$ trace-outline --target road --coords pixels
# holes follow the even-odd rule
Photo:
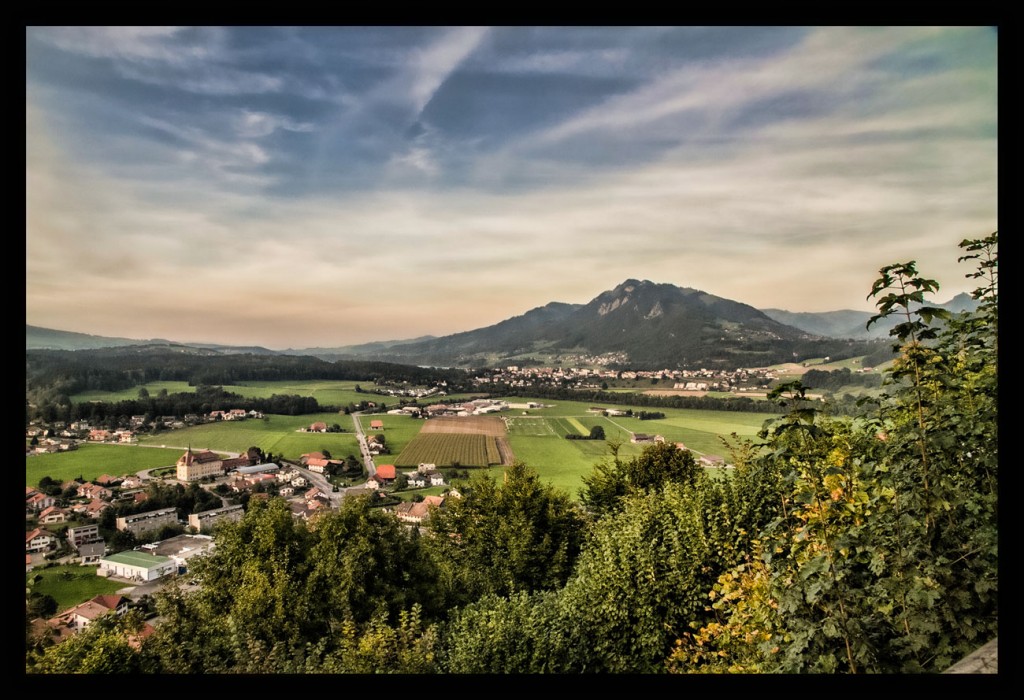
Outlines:
[[[353,412],[351,415],[353,419],[354,426],[365,466],[367,471],[368,478],[375,475],[375,465],[369,450],[365,435],[362,428],[359,418],[361,412]]]

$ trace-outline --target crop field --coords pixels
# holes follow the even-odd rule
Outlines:
[[[441,416],[425,421],[422,431],[426,433],[446,433],[481,434],[499,437],[506,435],[505,425],[501,417],[495,416]]]
[[[394,460],[396,467],[414,467],[421,463],[433,463],[440,467],[484,467],[500,463],[500,455],[494,437],[481,434],[435,433],[421,433]]]
[[[72,480],[80,475],[86,480],[91,480],[103,474],[118,475],[132,474],[145,469],[174,465],[183,451],[176,449],[147,448],[139,445],[123,445],[83,444],[76,450],[60,453],[26,456],[26,484],[35,486],[44,475],[59,481]]]
[[[424,463],[433,463],[439,466],[466,466],[481,467],[511,463],[511,450],[506,446],[502,449],[506,433],[505,425],[502,419],[495,416],[475,416],[455,417],[432,418],[421,423],[422,427],[419,433],[401,452],[395,460],[396,467],[409,467]]]

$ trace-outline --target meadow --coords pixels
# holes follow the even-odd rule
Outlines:
[[[35,486],[43,476],[48,476],[57,481],[67,481],[81,476],[86,480],[92,480],[103,474],[117,476],[135,473],[141,470],[174,465],[184,449],[152,447],[124,444],[110,445],[84,443],[75,450],[59,453],[26,456],[26,484]]]

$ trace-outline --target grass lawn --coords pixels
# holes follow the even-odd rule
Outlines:
[[[35,486],[44,475],[58,481],[65,481],[81,476],[86,480],[91,480],[105,473],[116,476],[134,473],[144,469],[173,465],[181,455],[181,450],[152,448],[126,444],[109,445],[101,444],[82,444],[78,449],[61,453],[26,456],[26,484]]]
[[[49,595],[57,601],[58,612],[62,612],[97,595],[115,593],[125,585],[97,575],[98,566],[60,565],[47,568],[36,568],[26,574],[26,585],[29,590],[45,595]],[[37,575],[42,578],[37,582],[32,581]]]

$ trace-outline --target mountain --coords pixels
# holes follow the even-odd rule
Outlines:
[[[257,346],[237,346],[203,343],[183,343],[160,339],[151,339],[145,340],[116,337],[107,337],[39,327],[26,324],[26,350],[86,350],[135,346],[165,346],[186,347],[226,354],[278,354],[274,351]]]
[[[795,314],[778,310],[762,311],[748,305],[690,288],[629,279],[612,289],[601,293],[586,304],[552,302],[487,327],[446,336],[276,352],[265,348],[183,343],[176,345],[227,354],[310,355],[327,361],[359,359],[411,365],[474,367],[556,361],[567,355],[602,356],[604,363],[639,369],[757,367],[828,355],[835,358],[869,354],[879,349],[862,333],[845,330],[862,328],[870,313],[845,310],[828,314]],[[26,326],[26,348],[77,349],[170,343],[98,337]],[[946,304],[965,303],[959,297]]]
[[[107,337],[38,327],[26,324],[26,349],[44,349],[67,350],[93,349],[111,347],[121,347],[135,345],[164,344],[171,344],[168,340],[142,340],[114,337]]]
[[[754,307],[688,288],[631,279],[583,304],[552,303],[485,328],[391,348],[386,355],[389,361],[408,364],[483,365],[498,359],[514,360],[532,353],[603,355],[622,365],[653,368],[740,366],[757,366],[824,354],[839,355],[843,345],[774,320]]]
[[[875,313],[871,312],[848,310],[825,312],[791,312],[779,309],[760,309],[764,314],[781,323],[792,326],[813,334],[835,338],[872,339],[883,339],[889,337],[889,330],[899,322],[895,317],[881,320],[867,329],[866,324]],[[957,313],[964,311],[974,311],[977,307],[977,302],[969,294],[961,293],[944,303],[928,305]]]

